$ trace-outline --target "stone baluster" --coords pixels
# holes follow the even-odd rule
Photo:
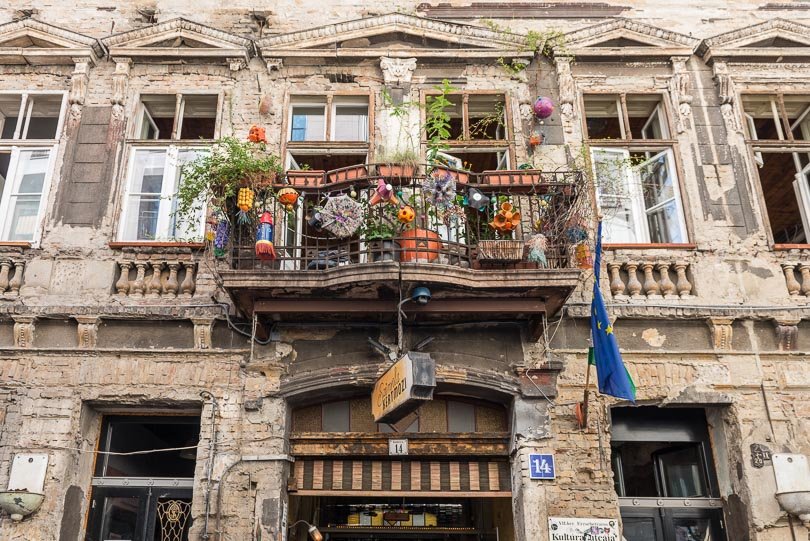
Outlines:
[[[177,261],[171,261],[167,263],[169,270],[169,275],[163,287],[163,293],[168,296],[173,297],[177,296],[179,286],[178,279],[178,270],[180,263]]]
[[[794,263],[783,263],[781,264],[786,281],[787,288],[790,296],[797,296],[801,290],[801,286],[797,280],[795,276],[794,270],[796,266]]]
[[[681,298],[690,297],[693,285],[689,281],[686,275],[686,269],[688,265],[685,261],[676,261],[674,265],[676,270],[676,289]]]
[[[800,265],[800,271],[802,279],[801,286],[801,293],[806,296],[810,298],[810,262],[802,262]]]
[[[643,289],[648,298],[660,298],[660,287],[654,276],[653,271],[655,267],[654,263],[650,262],[643,262],[641,266],[642,266],[644,277]]]
[[[147,265],[147,262],[139,261],[135,263],[137,271],[136,278],[130,285],[130,295],[134,297],[143,297],[145,290],[145,273]]]
[[[9,260],[4,260],[0,262],[0,293],[4,292],[8,289],[9,283],[10,269],[13,263]]]
[[[161,290],[161,274],[163,263],[158,261],[151,261],[152,273],[151,277],[147,284],[147,297],[156,298],[160,296]]]
[[[180,288],[180,292],[182,296],[188,298],[192,297],[195,289],[195,268],[193,262],[184,262],[183,265],[185,269],[186,273]]]
[[[620,275],[621,264],[617,262],[608,262],[607,266],[609,270],[611,279],[610,284],[611,292],[614,298],[622,298],[627,297],[625,293],[626,289],[625,285]]]
[[[115,285],[116,290],[119,295],[125,296],[129,293],[130,287],[129,275],[132,264],[131,262],[120,262],[120,275],[118,280]]]
[[[642,285],[636,274],[638,264],[634,262],[629,262],[625,264],[628,275],[627,288],[630,294],[631,298],[638,299],[641,295]]]
[[[9,289],[12,294],[19,294],[19,290],[21,289],[23,281],[24,263],[23,261],[18,261],[13,264],[15,268],[14,273],[9,282]]]
[[[661,293],[664,297],[669,299],[673,298],[677,298],[675,284],[670,280],[669,273],[670,263],[664,262],[657,262],[656,267],[660,276],[660,287]]]

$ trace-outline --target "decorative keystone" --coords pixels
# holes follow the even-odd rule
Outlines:
[[[719,350],[730,350],[732,345],[732,334],[733,330],[732,325],[735,318],[719,318],[716,317],[707,319],[707,323],[711,329],[714,349]]]
[[[14,346],[21,348],[29,348],[33,347],[34,331],[36,318],[32,316],[14,316],[14,326],[13,330]]]
[[[92,349],[96,347],[98,326],[100,322],[100,318],[97,316],[72,316],[78,322],[78,342],[77,347],[81,349]]]
[[[194,325],[194,349],[212,349],[212,329],[215,318],[208,317],[206,318],[190,318]]]

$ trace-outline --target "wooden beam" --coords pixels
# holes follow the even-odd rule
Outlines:
[[[387,312],[396,313],[397,305],[396,300],[356,299],[337,300],[333,299],[273,299],[256,301],[254,307],[255,313],[372,313]],[[410,302],[403,304],[402,308],[407,313],[526,313],[537,314],[545,312],[546,305],[543,299],[505,298],[483,298],[481,299],[434,299],[423,305]]]

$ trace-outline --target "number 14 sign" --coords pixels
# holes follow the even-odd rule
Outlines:
[[[545,479],[555,479],[556,475],[554,459],[554,455],[550,454],[530,454],[529,459],[530,479],[542,480]]]

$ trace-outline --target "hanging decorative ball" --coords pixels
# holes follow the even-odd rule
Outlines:
[[[349,195],[353,198],[355,199],[357,198],[357,194],[356,190],[352,188]]]
[[[230,230],[230,223],[225,219],[221,219],[216,226],[215,234],[213,242],[215,257],[220,258],[224,257],[226,254],[226,248],[228,243]]]
[[[404,224],[408,224],[412,223],[415,218],[415,212],[412,206],[406,205],[399,209],[397,217],[400,222]]]
[[[249,188],[240,188],[237,195],[237,207],[239,208],[238,219],[239,223],[249,223],[249,218],[248,213],[252,208],[254,202],[255,194],[253,190]]]
[[[536,116],[540,119],[545,119],[550,117],[553,113],[554,109],[554,105],[551,99],[547,97],[538,97],[533,106],[533,110]]]
[[[251,125],[248,136],[248,141],[255,143],[267,143],[265,128],[260,127],[256,125]]]
[[[274,230],[273,218],[271,212],[265,211],[261,216],[259,225],[256,236],[255,252],[258,258],[264,261],[276,259],[277,256],[273,244]]]
[[[387,202],[391,204],[398,204],[398,199],[393,190],[393,186],[391,184],[387,184],[383,179],[379,179],[377,186],[371,196],[369,203],[371,206],[376,205],[382,202]]]
[[[299,197],[299,193],[293,188],[289,187],[281,188],[277,193],[277,199],[282,206],[288,211],[286,212],[292,212],[294,208]]]

